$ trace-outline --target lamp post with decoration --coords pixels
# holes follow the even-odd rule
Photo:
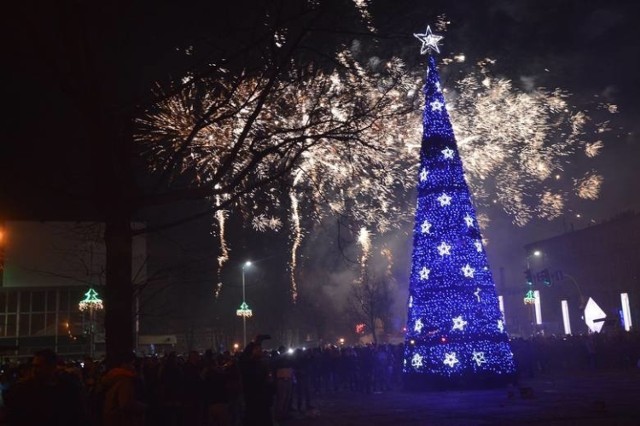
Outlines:
[[[85,294],[85,298],[79,302],[79,309],[83,312],[88,312],[89,318],[89,355],[93,358],[95,354],[95,319],[96,313],[104,308],[102,300],[98,297],[98,293],[91,287]]]
[[[246,294],[245,289],[245,270],[252,265],[252,261],[246,261],[242,266],[242,303],[239,308],[236,312],[237,316],[242,317],[243,321],[243,348],[246,347],[246,318],[252,316],[252,311],[247,304],[245,298]]]

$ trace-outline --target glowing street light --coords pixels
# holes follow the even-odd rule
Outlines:
[[[246,318],[252,316],[252,311],[247,304],[245,298],[245,270],[252,265],[251,261],[246,261],[242,266],[242,303],[239,308],[236,312],[237,316],[242,317],[243,321],[243,347],[246,347]]]

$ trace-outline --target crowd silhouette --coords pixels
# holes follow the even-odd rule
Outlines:
[[[369,394],[394,391],[402,388],[402,363],[403,345],[326,346],[309,348],[267,350],[263,345],[268,336],[258,336],[240,352],[191,352],[181,355],[173,352],[160,356],[137,357],[132,353],[116,355],[108,364],[112,367],[107,370],[105,362],[86,358],[80,361],[61,360],[52,350],[39,350],[27,363],[5,364],[2,370],[2,392],[0,425],[132,426],[159,425],[247,426],[282,425],[293,415],[298,416],[316,411],[313,402],[324,394],[337,392]],[[559,337],[549,336],[510,340],[518,369],[518,379],[550,374],[580,373],[584,371],[640,368],[640,335],[636,333],[616,333]]]

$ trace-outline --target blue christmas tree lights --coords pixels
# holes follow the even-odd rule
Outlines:
[[[458,383],[479,378],[486,381],[496,378],[509,378],[515,371],[514,361],[482,239],[453,131],[447,111],[434,58],[430,56],[424,94],[423,132],[418,179],[418,192],[413,241],[412,266],[410,278],[408,312],[403,371],[406,378],[435,378],[440,382],[454,380]],[[416,35],[423,43],[423,50],[436,49],[427,43],[440,40],[428,28],[425,34]]]

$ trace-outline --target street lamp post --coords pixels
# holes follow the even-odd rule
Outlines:
[[[97,311],[103,309],[103,301],[98,297],[98,293],[91,287],[85,295],[85,299],[79,302],[79,308],[81,312],[88,311],[89,315],[89,355],[93,358],[95,354],[95,316]]]
[[[243,321],[243,348],[246,347],[246,318],[252,316],[252,311],[247,304],[245,298],[245,272],[246,268],[251,266],[252,262],[248,261],[242,265],[242,303],[239,308],[236,312],[237,316],[242,317]]]
[[[563,272],[562,276],[568,278],[572,283],[575,287],[579,296],[580,302],[580,310],[583,310],[586,303],[584,296],[579,285],[576,280],[573,276]]]
[[[524,298],[524,304],[530,306],[529,311],[529,318],[532,328],[532,334],[535,335],[537,327],[537,325],[541,325],[541,313],[539,296],[539,292],[533,289],[533,279],[530,261],[532,256],[537,257],[541,255],[540,251],[536,250],[526,256],[526,269],[525,273],[526,277],[527,291]]]

